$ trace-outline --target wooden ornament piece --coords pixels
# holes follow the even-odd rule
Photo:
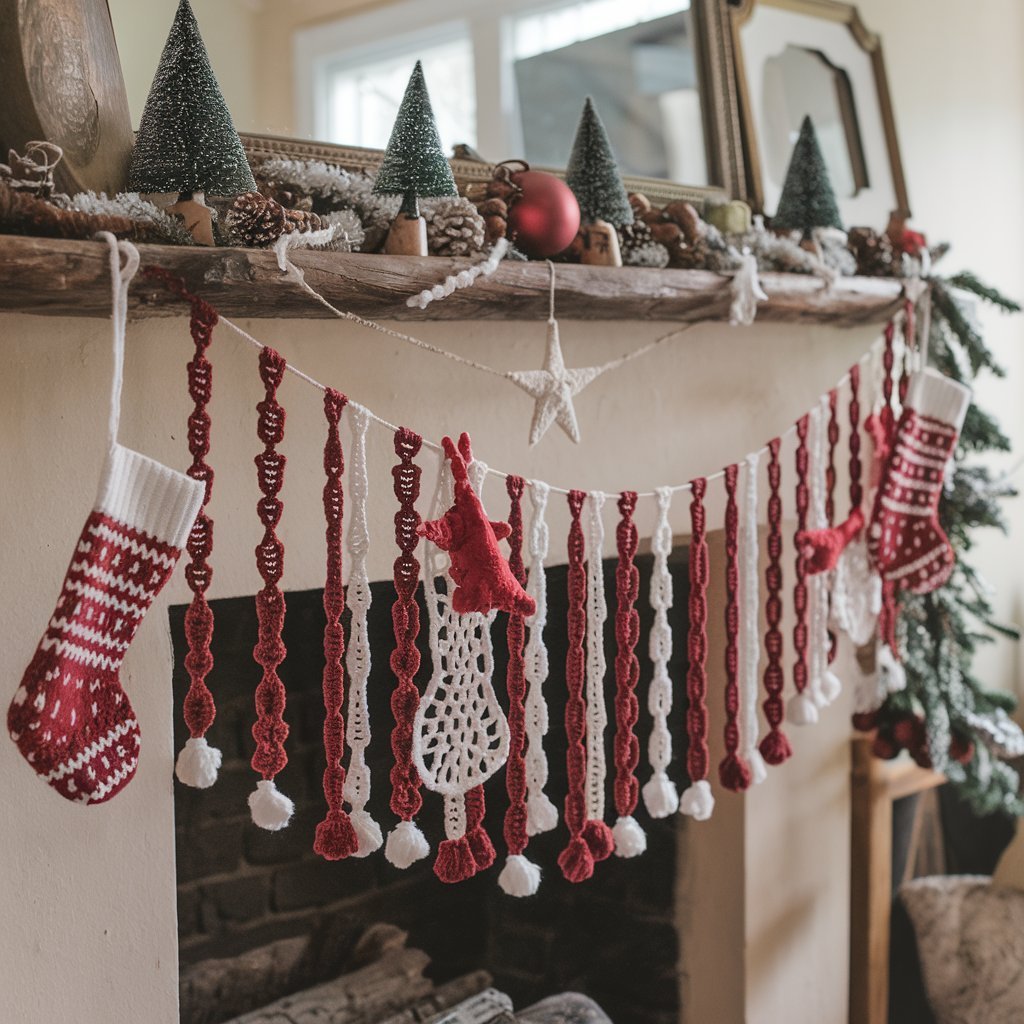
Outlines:
[[[622,259],[617,231],[611,224],[602,220],[595,220],[581,228],[582,247],[581,252],[581,264],[622,267]]]
[[[133,138],[128,103],[109,11],[106,0],[0,0],[0,149],[1,153],[13,149],[22,152],[27,141],[41,139],[61,146],[65,156],[54,174],[57,190],[70,193],[92,190],[113,195],[124,188]]]
[[[166,212],[182,219],[186,229],[192,236],[195,242],[200,245],[213,246],[214,242],[212,226],[212,211],[204,204],[204,193],[196,192],[187,197],[183,197],[173,204],[165,208]]]
[[[393,222],[387,236],[384,250],[386,254],[393,255],[428,256],[426,220],[421,216],[412,217],[400,212]]]

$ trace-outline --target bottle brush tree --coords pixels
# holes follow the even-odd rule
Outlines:
[[[604,221],[617,228],[633,223],[634,216],[605,127],[591,98],[587,96],[575,136],[566,174],[566,182],[577,197],[583,222]]]
[[[792,153],[777,211],[771,222],[772,229],[800,230],[806,239],[814,228],[829,227],[843,229],[834,191],[811,117],[805,117]]]
[[[189,0],[180,0],[143,112],[129,170],[129,189],[147,193],[179,193],[181,201],[196,200],[192,205],[199,209],[204,194],[230,196],[257,189],[238,134],[215,77]]]
[[[425,223],[419,212],[418,198],[458,195],[451,169],[442,147],[421,64],[417,61],[404,94],[374,186],[375,194],[402,195],[402,205],[389,237],[386,251],[420,255],[426,255]]]

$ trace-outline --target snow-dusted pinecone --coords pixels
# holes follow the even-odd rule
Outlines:
[[[856,273],[863,276],[894,276],[894,252],[892,244],[888,237],[866,227],[855,227],[849,231],[847,244],[856,261]]]
[[[642,221],[636,220],[633,224],[624,225],[618,229],[623,265],[628,266],[663,268],[668,265],[670,257],[667,247],[654,239],[649,226]]]
[[[427,223],[428,248],[431,255],[446,256],[461,256],[474,255],[483,252],[485,244],[485,222],[475,206],[469,199],[462,197],[443,197],[427,204],[423,204],[422,211]]]
[[[284,209],[285,216],[284,233],[288,234],[297,231],[301,233],[320,230],[322,226],[322,219],[318,214],[303,210]]]
[[[247,192],[238,196],[227,213],[226,223],[230,236],[235,244],[251,247],[265,247],[273,244],[286,230],[287,215],[285,209],[274,200],[255,192]]]

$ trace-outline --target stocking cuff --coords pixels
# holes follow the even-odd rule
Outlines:
[[[115,443],[105,463],[95,505],[95,510],[178,549],[183,548],[203,501],[205,487],[203,483],[132,450]]]
[[[906,404],[920,414],[949,425],[958,433],[971,399],[972,390],[929,367],[915,373],[911,381]]]

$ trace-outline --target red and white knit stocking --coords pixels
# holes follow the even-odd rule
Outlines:
[[[201,505],[205,485],[117,444],[107,458],[96,503],[79,538],[55,612],[8,710],[8,730],[24,757],[40,777],[69,800],[90,804],[108,800],[125,786],[136,770],[139,753],[139,725],[119,679],[120,665],[146,611],[171,574]]]
[[[869,532],[869,551],[883,579],[916,593],[928,593],[946,582],[955,564],[955,555],[936,517],[946,468],[970,401],[971,390],[930,368],[915,373],[910,383],[905,407],[895,432],[893,445],[877,492]]]

